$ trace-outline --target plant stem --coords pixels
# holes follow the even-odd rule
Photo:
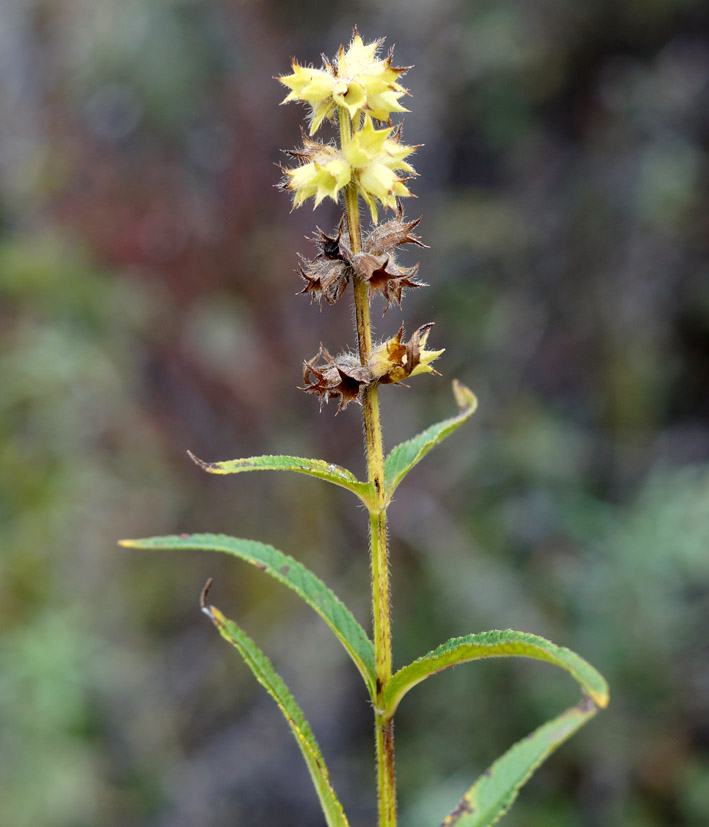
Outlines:
[[[387,523],[384,478],[384,457],[377,385],[372,385],[364,390],[362,401],[368,472],[368,477],[377,494],[376,507],[370,508],[370,544],[372,587],[372,606],[377,686],[377,697],[375,701],[375,727],[379,820],[379,827],[396,827],[396,793],[393,720],[379,713],[382,690],[392,676],[391,612]],[[355,314],[360,361],[363,365],[368,363],[372,349],[372,333],[368,289],[367,284],[355,274],[354,283]],[[348,230],[353,256],[362,251],[357,187],[351,182],[345,189],[345,204]],[[344,149],[351,139],[350,117],[346,109],[339,108],[339,117],[341,145]]]

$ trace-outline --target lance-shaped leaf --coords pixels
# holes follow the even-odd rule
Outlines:
[[[524,657],[549,662],[568,671],[598,707],[606,708],[609,698],[608,685],[600,673],[582,658],[567,648],[560,647],[539,636],[510,630],[494,631],[453,638],[395,673],[387,684],[383,693],[384,709],[392,716],[404,695],[414,686],[433,674],[451,666],[478,659],[494,657]]]
[[[477,407],[477,398],[468,388],[457,380],[453,381],[453,391],[460,410],[459,414],[429,427],[419,435],[394,447],[385,460],[386,497],[390,498],[401,481],[412,468],[434,447],[455,431],[473,414]]]
[[[312,572],[300,562],[271,546],[263,543],[216,534],[186,534],[133,540],[124,540],[119,543],[128,548],[163,550],[185,549],[222,552],[238,557],[262,570],[293,590],[320,615],[343,645],[359,670],[373,698],[376,692],[375,665],[373,644],[364,630],[341,600]]]
[[[463,797],[458,805],[443,822],[441,827],[491,827],[507,812],[517,796],[520,789],[550,754],[596,714],[598,708],[586,697],[580,704],[569,709],[557,717],[543,725],[508,750],[482,775]]]
[[[337,465],[320,460],[289,456],[269,455],[218,462],[206,462],[188,451],[190,458],[208,473],[223,475],[262,470],[289,471],[300,473],[323,480],[347,489],[356,495],[368,506],[374,502],[372,486],[366,482],[359,481],[349,470]]]
[[[216,626],[223,638],[237,649],[258,680],[275,700],[288,723],[305,760],[322,807],[328,827],[347,827],[348,822],[341,804],[332,787],[327,768],[318,744],[308,722],[287,686],[274,669],[270,661],[248,635],[235,623],[226,618],[216,607],[203,605],[203,610]]]

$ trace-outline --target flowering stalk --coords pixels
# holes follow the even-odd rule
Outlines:
[[[379,824],[383,827],[396,825],[396,794],[393,720],[383,715],[380,694],[392,675],[391,618],[388,539],[386,521],[387,504],[384,500],[384,457],[377,384],[372,384],[363,389],[362,400],[368,474],[368,479],[377,494],[375,506],[370,511],[370,543],[373,621],[377,696],[375,707],[375,731],[379,816]],[[360,364],[366,366],[371,358],[372,346],[371,316],[366,282],[356,272],[353,280],[356,326]],[[361,253],[361,240],[358,197],[355,185],[349,183],[345,193],[347,224],[353,256]],[[344,108],[339,108],[342,146],[349,137],[348,122]]]
[[[301,148],[289,152],[298,165],[284,170],[283,189],[293,194],[294,208],[312,198],[316,206],[327,197],[344,206],[338,227],[329,234],[318,229],[313,238],[318,253],[312,258],[301,257],[299,272],[305,284],[301,292],[322,303],[333,304],[352,286],[356,324],[357,349],[332,356],[323,346],[303,367],[304,390],[317,396],[321,404],[338,401],[337,412],[356,402],[363,410],[368,476],[363,482],[346,469],[321,460],[286,456],[265,456],[214,463],[191,458],[210,474],[231,474],[257,470],[287,470],[316,477],[351,491],[367,508],[369,515],[373,641],[324,583],[298,561],[265,544],[209,533],[123,541],[124,545],[137,548],[187,548],[226,552],[254,565],[296,592],[328,625],[359,669],[374,707],[379,827],[397,825],[393,718],[401,700],[414,685],[447,667],[485,657],[522,656],[552,663],[568,671],[584,690],[582,700],[512,747],[479,778],[443,822],[442,827],[491,827],[509,808],[522,785],[551,752],[608,703],[608,688],[602,676],[580,657],[537,636],[509,630],[480,633],[452,639],[393,674],[387,510],[397,486],[411,469],[433,448],[470,418],[478,404],[472,392],[456,381],[452,384],[459,412],[393,449],[385,458],[379,414],[379,388],[425,373],[438,373],[431,365],[444,351],[426,349],[432,323],[424,324],[405,340],[403,323],[395,336],[374,344],[370,304],[377,293],[386,302],[384,313],[394,304],[400,307],[406,290],[426,286],[417,280],[418,266],[402,267],[396,259],[398,249],[407,244],[424,246],[414,232],[420,220],[405,221],[400,199],[411,195],[406,183],[417,173],[406,159],[417,148],[401,143],[401,127],[391,126],[390,115],[405,111],[399,100],[408,93],[398,81],[408,69],[391,66],[392,55],[378,57],[382,41],[365,44],[356,30],[350,44],[319,69],[292,63],[292,72],[277,79],[290,90],[284,102],[299,101],[310,108],[310,128]],[[348,821],[333,788],[323,756],[304,715],[266,656],[238,625],[208,603],[205,588],[201,607],[225,639],[235,647],[283,712],[308,766],[328,827],[348,827]],[[323,143],[311,138],[328,120],[336,124],[339,143]],[[372,225],[363,233],[360,221],[360,197],[371,215]],[[379,224],[379,209],[395,211],[393,217]]]
[[[336,200],[343,189],[348,245],[347,261],[353,287],[361,385],[356,400],[362,405],[369,482],[375,493],[370,510],[370,549],[376,689],[374,704],[379,816],[380,827],[396,827],[396,797],[393,718],[386,711],[381,695],[392,674],[391,619],[388,537],[383,445],[379,411],[378,384],[384,376],[391,377],[394,366],[385,349],[381,354],[374,373],[372,369],[372,336],[370,296],[378,283],[371,280],[374,273],[379,273],[379,289],[386,292],[400,276],[390,263],[392,250],[386,250],[387,259],[374,261],[363,251],[360,222],[359,195],[369,207],[374,222],[378,221],[377,200],[385,207],[396,207],[396,197],[411,195],[397,171],[415,172],[403,159],[415,149],[402,144],[391,128],[374,128],[371,112],[380,120],[388,120],[392,111],[404,111],[398,100],[406,92],[395,79],[407,70],[391,67],[391,54],[386,61],[376,58],[379,42],[365,46],[356,31],[348,51],[341,49],[335,65],[327,64],[324,70],[309,70],[294,63],[292,74],[278,79],[292,90],[285,101],[298,100],[310,104],[312,111],[311,136],[327,116],[338,123],[340,144],[334,151],[330,145],[318,150],[307,140],[310,155],[295,153],[296,157],[307,158],[308,177],[303,176],[302,167],[286,171],[285,189],[294,191],[296,206],[312,195],[316,203],[328,196]],[[433,371],[429,364],[443,351],[419,351],[417,365],[406,361],[409,376],[417,368]],[[395,243],[419,242],[409,235],[408,228],[399,214]],[[319,393],[326,401],[337,392],[319,384],[305,388]],[[320,151],[329,158],[324,167],[314,160]],[[415,287],[421,284],[407,279],[406,287]],[[401,304],[401,288],[396,299]],[[337,89],[347,90],[338,96]]]
[[[388,121],[391,113],[405,111],[398,101],[406,92],[397,79],[407,70],[391,66],[391,53],[386,60],[376,58],[380,43],[365,45],[356,31],[348,50],[341,48],[337,60],[323,69],[308,69],[293,62],[293,73],[278,80],[292,90],[284,102],[295,100],[311,105],[311,136],[327,117],[338,122],[340,146],[321,145],[319,149],[307,139],[303,151],[293,155],[306,160],[301,167],[287,171],[283,189],[292,190],[296,207],[312,195],[316,204],[327,196],[337,201],[341,189],[344,195],[347,251],[342,257],[350,268],[348,275],[353,285],[359,366],[356,375],[361,384],[357,396],[341,396],[340,409],[353,400],[362,404],[369,482],[376,494],[369,508],[369,541],[372,582],[372,609],[376,682],[375,729],[380,827],[396,826],[396,787],[394,763],[394,724],[383,703],[382,694],[392,675],[391,612],[384,457],[379,409],[379,384],[383,381],[396,381],[415,372],[435,372],[429,365],[443,351],[404,350],[393,360],[385,344],[373,363],[370,299],[377,288],[387,296],[399,285],[396,300],[400,306],[403,288],[423,286],[410,278],[413,272],[396,268],[393,261],[394,248],[405,243],[420,243],[409,231],[401,213],[388,226],[392,236],[389,246],[377,256],[363,250],[359,206],[360,194],[370,210],[374,223],[378,219],[377,200],[383,207],[396,208],[398,197],[411,195],[400,172],[416,173],[404,159],[416,148],[400,143],[401,130],[374,127],[373,120]],[[320,394],[325,401],[337,394],[337,387],[319,381],[305,388]],[[315,159],[322,154],[325,164]],[[342,362],[337,370],[347,371]]]

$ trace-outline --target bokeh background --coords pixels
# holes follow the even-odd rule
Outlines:
[[[338,219],[332,206],[295,211],[277,190],[279,149],[296,146],[302,109],[278,106],[284,92],[271,78],[288,70],[290,56],[317,63],[348,39],[356,22],[367,41],[386,34],[413,94],[404,139],[418,144],[416,201],[406,204],[431,249],[417,251],[427,288],[376,322],[381,336],[433,320],[443,379],[421,377],[410,390],[390,388],[383,407],[389,447],[455,410],[448,380],[458,376],[481,398],[475,420],[425,460],[401,487],[391,515],[396,663],[400,665],[454,635],[506,626],[539,633],[580,652],[610,678],[612,707],[561,749],[528,785],[505,823],[511,827],[704,827],[709,819],[709,8],[704,0],[386,0],[299,0],[1,0],[0,25],[0,820],[9,827],[228,827],[259,824],[307,827],[323,824],[300,754],[275,706],[198,610],[198,595],[207,576],[215,576],[212,600],[247,629],[274,660],[312,721],[353,827],[375,823],[370,710],[357,674],[323,624],[289,592],[238,561],[193,553],[138,553],[116,548],[117,538],[209,529],[267,541],[296,556],[320,574],[365,622],[369,611],[365,519],[344,492],[292,475],[209,478],[187,459],[186,448],[211,461],[271,452],[319,456],[363,472],[361,425],[355,405],[338,416],[298,390],[302,362],[323,342],[334,351],[351,343],[348,301],[322,311],[297,296],[296,252],[309,253],[305,235]],[[438,825],[475,777],[510,744],[577,699],[569,676],[539,664],[501,660],[460,668],[418,686],[401,707],[397,732],[402,827]]]

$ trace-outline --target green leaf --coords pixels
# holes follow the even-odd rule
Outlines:
[[[334,484],[347,489],[356,495],[368,506],[374,502],[373,488],[369,483],[360,481],[348,470],[340,466],[320,460],[287,456],[262,456],[211,463],[200,459],[188,451],[190,458],[208,473],[223,475],[262,470],[282,470],[305,474]]]
[[[394,447],[385,460],[385,474],[387,498],[390,499],[400,482],[413,467],[434,447],[455,431],[468,419],[472,416],[477,407],[477,400],[474,394],[464,385],[457,380],[453,381],[453,391],[460,410],[458,415],[445,420],[428,428],[417,436]]]
[[[119,545],[130,548],[158,550],[169,550],[184,549],[222,552],[233,555],[259,568],[293,590],[320,615],[343,645],[359,670],[373,698],[376,693],[375,664],[373,644],[363,629],[346,606],[319,578],[300,562],[269,545],[255,541],[240,539],[218,534],[187,534],[132,540],[122,540]]]
[[[302,753],[307,765],[329,827],[348,827],[348,822],[341,804],[332,787],[326,765],[318,744],[308,722],[287,686],[274,669],[272,663],[253,641],[237,624],[225,617],[219,610],[212,606],[203,606],[203,610],[216,626],[223,638],[237,649],[258,680],[275,700],[288,723]]]
[[[609,700],[608,686],[604,678],[588,663],[569,649],[557,646],[539,636],[510,630],[502,631],[495,630],[451,639],[445,643],[395,673],[385,687],[383,695],[384,710],[392,716],[404,695],[414,686],[433,674],[451,666],[480,658],[515,656],[545,661],[558,666],[569,672],[598,707],[605,708]]]
[[[540,727],[508,750],[482,775],[463,797],[457,807],[447,816],[440,827],[491,827],[508,811],[516,798],[520,789],[550,754],[596,714],[597,708],[590,699],[586,698],[578,705],[567,710],[559,716]]]

